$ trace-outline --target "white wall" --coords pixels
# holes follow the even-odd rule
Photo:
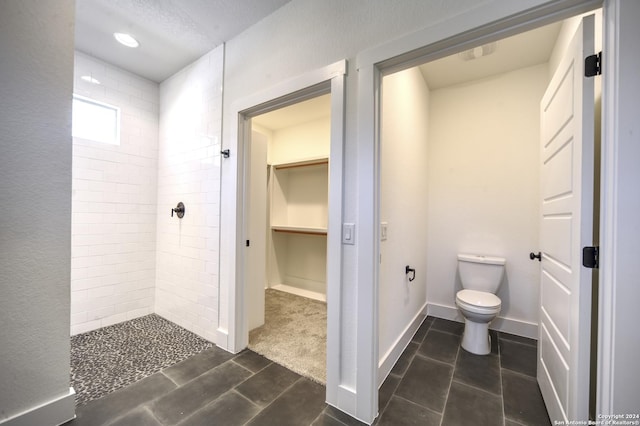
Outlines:
[[[121,112],[121,133],[119,146],[73,138],[72,254],[71,291],[71,334],[81,333],[151,313],[154,307],[158,138],[158,98],[159,89],[157,84],[82,53],[75,52],[74,93],[119,107]],[[81,79],[86,74],[98,80],[101,84],[92,84]]]
[[[293,126],[275,130],[270,133],[268,149],[268,160],[269,164],[274,164],[299,161],[311,158],[328,157],[329,153],[331,123],[329,115],[331,111],[326,111],[327,117]]]
[[[547,65],[541,64],[478,81],[431,91],[429,142],[429,244],[427,296],[429,303],[455,309],[455,294],[461,287],[457,273],[456,253],[473,253],[506,257],[506,277],[498,293],[502,303],[501,316],[521,323],[522,330],[506,329],[517,334],[535,331],[538,318],[539,265],[528,258],[529,251],[538,252],[539,209],[538,204],[539,180],[538,160],[539,154],[539,102],[547,84]]]
[[[70,350],[69,341],[71,213],[71,101],[73,70],[73,36],[74,2],[70,0],[20,0],[0,2],[0,54],[2,63],[0,77],[0,196],[3,208],[0,217],[0,286],[3,292],[0,301],[0,422],[7,425],[26,424],[58,425],[74,416],[74,398],[69,393],[69,376]]]
[[[223,46],[212,51],[160,84],[160,136],[158,174],[156,301],[156,313],[215,343],[218,315],[219,215],[220,203],[220,144],[222,92]],[[185,204],[186,213],[183,218],[171,217],[171,211],[181,200]]]
[[[427,204],[429,104],[429,90],[419,70],[414,68],[384,77],[382,88],[380,213],[380,222],[388,222],[387,239],[380,243],[381,258],[379,281],[379,357],[382,364],[390,357],[387,368],[391,368],[415,331],[411,326],[425,307],[427,283],[427,225],[428,221]],[[406,264],[416,269],[415,280],[410,283],[405,272]]]

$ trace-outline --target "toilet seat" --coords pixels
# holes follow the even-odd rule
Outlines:
[[[460,291],[456,294],[456,302],[459,307],[473,313],[484,314],[495,313],[499,312],[501,305],[501,300],[494,294],[482,291],[465,289]]]

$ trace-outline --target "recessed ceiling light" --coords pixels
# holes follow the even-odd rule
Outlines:
[[[82,80],[95,84],[99,85],[101,84],[100,81],[93,77],[89,75],[84,75],[80,77]]]
[[[114,36],[117,41],[124,45],[128,47],[135,48],[139,46],[139,42],[132,36],[130,34],[124,33],[114,33]]]

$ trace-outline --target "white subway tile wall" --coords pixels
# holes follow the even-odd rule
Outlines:
[[[132,74],[80,52],[75,53],[74,93],[119,107],[121,111],[121,134],[120,145],[110,145],[78,139],[73,139],[71,306],[71,334],[74,335],[154,312],[155,285],[157,192],[158,170],[159,87],[156,83]],[[85,74],[101,82],[97,85],[81,79]]]
[[[220,166],[222,99],[223,47],[218,47],[160,84],[160,127],[158,173],[157,236],[157,256],[155,302],[155,313],[215,343],[218,324],[218,290]],[[182,220],[170,213],[179,201],[184,203],[186,212]]]

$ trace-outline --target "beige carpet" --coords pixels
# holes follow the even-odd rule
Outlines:
[[[265,292],[265,324],[251,331],[249,335],[249,349],[291,370],[322,384],[326,384],[326,322],[327,318],[326,303],[267,288]]]

